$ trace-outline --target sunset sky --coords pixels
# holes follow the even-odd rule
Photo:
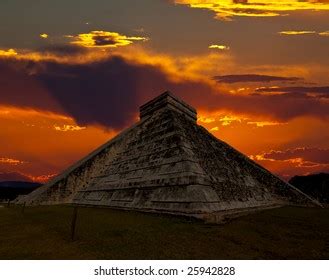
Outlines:
[[[0,0],[0,180],[30,180],[44,182],[137,121],[139,106],[168,89],[198,110],[198,123],[220,138],[284,179],[297,175],[329,171],[329,0],[149,0],[68,0]]]

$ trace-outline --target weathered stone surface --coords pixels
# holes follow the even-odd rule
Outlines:
[[[196,110],[169,93],[165,93],[141,107],[141,117],[139,122],[110,141],[47,184],[31,194],[24,200],[30,204],[48,204],[71,203],[87,205],[107,206],[116,208],[197,216],[204,217],[212,213],[235,212],[265,208],[288,204],[318,204],[313,200],[303,193],[272,174],[227,144],[217,139],[202,127],[196,124]]]

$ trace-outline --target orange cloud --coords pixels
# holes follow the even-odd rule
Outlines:
[[[220,125],[224,127],[233,125],[234,124],[246,125],[250,126],[254,126],[258,128],[262,128],[266,126],[275,126],[287,124],[287,123],[278,122],[278,121],[265,120],[261,121],[257,120],[257,117],[241,115],[241,114],[228,113],[224,112],[201,112],[198,118],[198,122],[205,125],[214,124],[214,123]],[[216,127],[210,127],[210,131],[217,131],[219,130],[218,126],[214,126]]]
[[[65,37],[73,39],[72,40],[71,44],[75,44],[79,46],[87,47],[116,48],[116,47],[127,46],[137,41],[144,41],[149,40],[145,37],[131,37],[114,32],[102,31],[90,31],[92,32],[73,35],[69,35]]]
[[[304,35],[313,34],[317,34],[317,32],[315,31],[298,31],[291,30],[287,31],[283,31],[277,32],[281,35]]]
[[[329,36],[329,31],[318,32],[316,31],[297,31],[291,30],[289,31],[282,31],[278,32],[278,34],[283,35],[308,35],[312,34],[322,36]]]
[[[329,36],[329,31],[323,31],[325,32],[320,32],[319,35],[322,36]]]
[[[29,182],[31,181],[33,182],[44,183],[48,181],[57,175],[58,174],[52,174],[34,175],[30,174],[21,172],[12,172],[8,171],[10,172],[0,172],[0,181],[25,181]]]
[[[198,122],[203,123],[208,123],[206,124],[210,123],[215,122],[216,119],[212,117],[204,117],[202,116],[198,118]]]
[[[82,127],[77,125],[66,125],[60,126],[54,125],[54,129],[57,131],[63,131],[61,132],[72,131],[77,131],[86,129],[86,127]]]
[[[0,48],[0,57],[2,56],[6,57],[13,56],[17,55],[17,52],[13,49],[8,49],[7,51],[5,50],[1,50]]]
[[[23,164],[26,162],[17,159],[7,158],[2,157],[1,159],[0,157],[0,164],[5,164],[14,165]]]
[[[218,45],[214,44],[212,45],[211,45],[207,48],[211,49],[224,50],[229,50],[230,48],[230,47],[223,45]]]
[[[29,174],[25,174],[23,175],[27,177],[31,179],[30,180],[34,182],[45,183],[52,179],[53,178],[59,174],[50,174],[40,175],[34,176]]]
[[[233,0],[173,0],[177,4],[187,5],[192,8],[207,9],[216,13],[216,19],[229,20],[234,16],[257,17],[272,17],[290,14],[295,11],[329,11],[329,3],[326,1],[319,1],[307,0],[303,1],[295,0]]]
[[[234,115],[225,115],[221,117],[220,116],[219,121],[220,121],[222,126],[227,126],[231,124],[233,122],[237,122],[241,123],[244,120],[246,120],[246,118]]]
[[[283,150],[271,150],[270,152],[266,152],[256,155],[251,155],[250,158],[254,160],[260,161],[281,162],[286,162],[291,164],[296,167],[307,168],[312,168],[316,167],[329,168],[329,162],[328,158],[329,154],[329,149],[312,148],[304,147],[298,147],[298,148]]]
[[[7,120],[11,119],[16,120],[22,120],[22,123],[26,125],[26,124],[43,125],[48,124],[48,126],[54,122],[64,122],[74,123],[74,119],[69,116],[61,114],[45,111],[38,110],[27,108],[22,108],[11,106],[0,105],[0,119],[5,119]]]
[[[282,150],[273,150],[250,156],[251,159],[257,161],[262,165],[284,178],[288,179],[296,174],[301,175],[324,172],[329,172],[328,149],[314,148],[300,147],[298,148]]]
[[[274,126],[286,124],[287,123],[282,123],[274,121],[250,121],[246,123],[249,125],[256,125],[258,127],[270,126]]]

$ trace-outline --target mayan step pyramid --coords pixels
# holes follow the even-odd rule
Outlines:
[[[28,205],[72,203],[82,205],[98,206],[143,211],[188,215],[202,218],[214,213],[232,213],[257,209],[262,209],[290,204],[307,205],[319,203],[280,179],[227,144],[213,136],[204,128],[196,124],[197,116],[196,110],[169,92],[166,92],[140,107],[140,121],[117,136],[52,180],[23,199]]]

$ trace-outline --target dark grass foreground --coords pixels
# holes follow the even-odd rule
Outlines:
[[[78,214],[76,239],[73,243],[70,239],[71,221],[73,209],[67,206],[59,206],[26,208],[24,214],[18,206],[9,208],[0,207],[0,259],[329,259],[329,209],[291,208],[284,208],[269,210],[233,220],[223,225],[211,225],[176,217],[160,216],[149,214],[92,208],[79,208]]]

